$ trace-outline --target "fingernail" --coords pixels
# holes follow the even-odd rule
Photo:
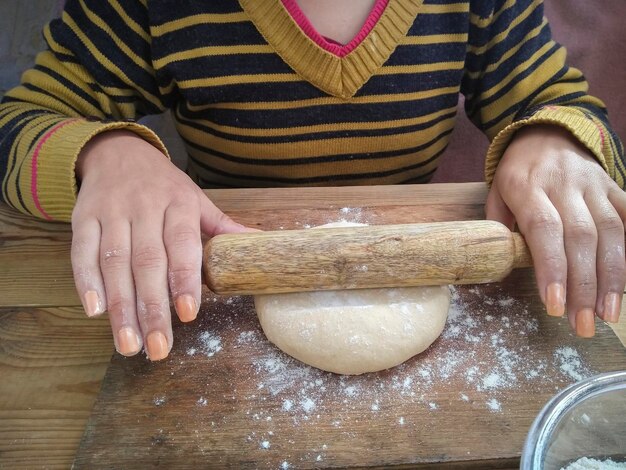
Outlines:
[[[117,336],[117,340],[118,352],[123,355],[127,356],[131,356],[138,353],[140,349],[140,342],[139,338],[137,334],[132,328],[128,327],[122,327],[118,332]]]
[[[604,303],[604,320],[607,322],[616,323],[618,322],[621,308],[621,295],[617,293],[609,293],[605,296]]]
[[[555,282],[548,285],[546,289],[546,308],[548,315],[553,316],[562,317],[565,312],[565,294],[563,285],[559,283]]]
[[[190,295],[185,294],[178,297],[175,302],[176,310],[181,321],[184,322],[188,322],[192,321],[197,317],[198,309],[195,299]]]
[[[593,337],[595,333],[595,314],[593,310],[589,308],[579,310],[576,314],[576,333],[579,337],[588,338]]]
[[[154,331],[148,335],[147,340],[147,349],[150,361],[156,361],[164,359],[168,354],[168,348],[167,341],[165,337],[162,333],[158,331]]]
[[[90,290],[85,293],[84,298],[84,303],[85,309],[87,316],[92,317],[97,315],[103,313],[102,306],[98,295],[96,291]]]

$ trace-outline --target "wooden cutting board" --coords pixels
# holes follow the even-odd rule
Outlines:
[[[565,319],[548,318],[540,304],[531,270],[519,270],[502,283],[454,288],[450,317],[443,335],[426,352],[395,369],[356,377],[338,376],[302,365],[276,349],[262,335],[250,297],[217,297],[206,291],[198,320],[192,324],[174,323],[176,343],[167,361],[150,364],[143,355],[133,358],[113,357],[75,460],[75,468],[285,468],[423,466],[441,464],[449,468],[516,468],[528,428],[543,405],[554,393],[579,379],[597,373],[626,368],[626,353],[607,325],[598,323],[596,338],[586,341],[573,336]],[[274,230],[304,228],[338,220],[383,224],[483,218],[484,186],[471,184],[456,192],[454,185],[370,188],[326,188],[322,190],[258,190],[235,197],[227,192],[215,193],[214,200],[235,219],[246,224]]]

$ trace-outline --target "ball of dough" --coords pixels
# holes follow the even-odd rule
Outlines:
[[[450,300],[450,291],[447,286],[382,289],[368,289],[295,293],[255,296],[255,305],[260,323],[268,339],[284,352],[305,363],[324,370],[341,374],[358,374],[383,370],[400,364],[429,347],[441,334],[446,322]]]

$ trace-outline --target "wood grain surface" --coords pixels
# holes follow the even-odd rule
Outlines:
[[[392,370],[355,377],[338,376],[307,367],[281,353],[263,337],[249,297],[206,297],[197,325],[175,324],[176,344],[168,360],[153,365],[141,357],[128,359],[114,356],[73,466],[78,469],[139,468],[284,468],[426,466],[438,463],[465,468],[486,468],[488,464],[515,468],[527,432],[535,416],[554,393],[580,378],[596,373],[626,368],[626,356],[617,339],[603,323],[592,341],[573,337],[565,320],[546,316],[535,293],[534,280],[528,271],[518,271],[504,283],[456,288],[452,317],[443,335],[427,352]]]
[[[169,359],[153,365],[142,358],[113,357],[74,463],[75,468],[138,468],[160,466],[171,468],[283,468],[422,466],[438,465],[461,468],[516,467],[529,425],[547,400],[558,390],[592,373],[626,368],[626,356],[618,340],[604,324],[598,324],[598,334],[592,341],[573,337],[566,320],[547,317],[538,297],[531,270],[517,270],[505,282],[456,288],[451,316],[443,336],[424,354],[395,369],[356,377],[339,376],[304,366],[278,350],[266,340],[258,324],[250,297],[219,297],[206,294],[197,324],[175,324],[176,343]],[[268,230],[304,228],[342,219],[373,224],[386,224],[482,218],[482,206],[477,202],[452,205],[420,203],[417,196],[409,207],[392,200],[368,208],[361,197],[356,204],[325,205],[310,199],[308,207],[232,212],[237,220]]]
[[[0,310],[0,469],[68,469],[71,465],[113,351],[111,334],[107,318],[87,319],[80,307],[42,309],[6,308]]]
[[[532,260],[522,236],[497,222],[483,220],[451,222],[377,225],[258,232],[218,235],[205,244],[203,268],[205,281],[212,292],[223,295],[250,295],[309,291],[404,287],[457,284],[471,284],[501,281],[515,268],[532,266]]]
[[[344,407],[329,424],[332,394],[311,396],[320,412],[306,419],[298,396],[306,377],[291,376],[282,392],[277,392],[282,375],[270,366],[303,372],[264,341],[251,314],[249,299],[215,299],[207,293],[199,321],[191,325],[176,325],[176,343],[172,358],[161,364],[149,364],[142,356],[127,360],[115,355],[76,464],[85,469],[87,444],[98,447],[102,459],[123,442],[118,458],[132,458],[130,449],[145,446],[133,460],[113,468],[143,468],[158,465],[160,459],[180,467],[185,462],[200,461],[200,467],[218,467],[234,455],[248,455],[243,466],[273,466],[273,462],[289,462],[293,468],[304,466],[329,466],[343,458],[357,460],[379,452],[388,459],[397,436],[410,439],[399,447],[420,450],[428,430],[442,419],[455,429],[448,447],[442,451],[436,468],[465,468],[469,461],[481,468],[516,468],[517,455],[481,460],[468,449],[467,460],[454,461],[449,458],[462,446],[456,439],[468,433],[484,439],[481,421],[499,418],[502,434],[529,422],[529,416],[537,410],[543,394],[547,398],[556,388],[574,379],[561,373],[553,352],[549,372],[556,379],[534,397],[538,384],[526,389],[531,400],[513,399],[505,389],[493,397],[505,409],[514,410],[513,418],[486,413],[485,395],[470,387],[465,403],[468,409],[481,411],[469,428],[461,428],[467,409],[456,417],[425,414],[421,425],[410,423],[409,414],[434,404],[446,413],[468,384],[462,379],[424,394],[424,399],[407,404],[404,383],[416,383],[415,369],[402,369],[399,376],[381,374],[373,383],[389,387],[387,392],[363,397],[364,379],[355,379],[364,401],[359,404],[348,382],[339,385],[346,390]],[[27,218],[0,204],[0,308],[0,349],[0,468],[70,468],[113,349],[107,318],[85,319],[74,290],[69,261],[70,232],[67,224],[46,223]],[[396,187],[224,190],[207,192],[216,204],[240,222],[266,229],[297,229],[341,218],[380,224],[393,217],[394,221],[421,222],[482,218],[486,189],[482,183]],[[530,309],[528,315],[537,315],[538,331],[552,332],[556,324],[555,347],[573,347],[590,373],[621,367],[624,353],[603,323],[598,325],[598,336],[590,342],[573,338],[562,322]],[[515,312],[525,317],[524,308],[533,288],[531,280],[500,285],[505,290],[487,295],[487,302],[507,301],[511,290],[522,309]],[[377,405],[385,419],[372,419],[371,447],[356,447],[350,424],[370,417]],[[433,371],[445,374],[445,354],[456,342],[441,339],[428,353]],[[235,439],[221,457],[206,450],[226,436]],[[106,392],[115,389],[126,402],[106,420],[105,397],[117,406],[120,396]],[[95,423],[109,424],[113,439],[108,447]],[[471,293],[469,288],[458,295],[466,303],[475,301],[486,292]],[[476,346],[470,333],[460,351],[471,357]],[[546,350],[539,348],[536,356],[522,351],[529,365],[538,364]],[[311,383],[333,388],[332,376],[321,375]],[[127,425],[144,430],[128,442],[124,441]],[[531,345],[502,338],[512,352]],[[290,419],[284,417],[284,400],[294,397]],[[269,408],[264,398],[282,394],[283,401]],[[215,347],[210,334],[219,334],[222,350],[210,356]],[[310,439],[314,424],[324,432],[324,440]],[[193,460],[173,458],[183,454],[179,446],[192,453]],[[430,468],[417,451],[412,454],[421,467]],[[124,411],[132,407],[139,410],[134,422]],[[405,426],[390,426],[394,418],[405,418]],[[272,412],[273,421],[262,420],[260,412]],[[250,397],[263,381],[268,381],[255,398]],[[532,344],[546,340],[532,333]],[[88,468],[106,467],[105,459]],[[254,358],[266,358],[266,363],[253,363]],[[492,446],[497,447],[503,438],[499,437]],[[260,446],[267,439],[269,450]],[[340,441],[340,452],[333,446]]]

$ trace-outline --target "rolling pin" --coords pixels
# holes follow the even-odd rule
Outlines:
[[[448,222],[330,228],[243,233],[218,235],[211,239],[204,247],[203,273],[208,287],[216,294],[243,295],[343,289],[405,287],[409,286],[484,283],[502,280],[515,268],[532,266],[532,260],[524,239],[501,224],[493,221]]]

